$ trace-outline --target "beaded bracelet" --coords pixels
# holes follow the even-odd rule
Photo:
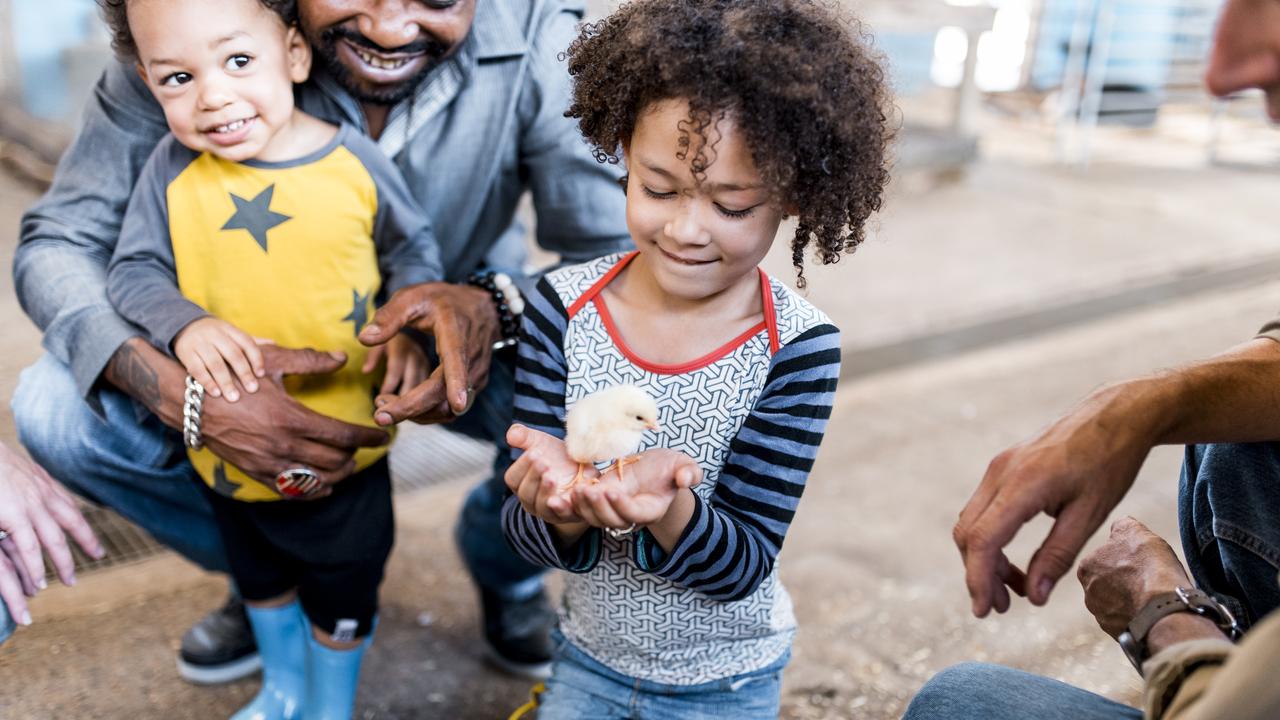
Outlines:
[[[502,339],[494,344],[494,349],[500,349],[516,344],[520,323],[520,319],[524,309],[524,301],[519,289],[511,278],[507,274],[491,271],[478,271],[468,276],[467,283],[488,291],[492,299],[499,318]]]

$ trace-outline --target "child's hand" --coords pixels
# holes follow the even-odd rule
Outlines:
[[[572,490],[572,508],[591,526],[622,529],[628,527],[633,523],[638,526],[653,525],[663,520],[679,490],[692,487],[701,482],[703,475],[702,468],[691,458],[682,452],[661,448],[655,448],[642,453],[622,469],[620,478],[618,470],[611,470],[595,484],[583,483]]]
[[[179,332],[173,343],[174,353],[190,375],[213,397],[223,397],[230,402],[238,401],[240,395],[232,374],[247,392],[256,392],[258,388],[257,378],[265,376],[263,355],[255,339],[229,323],[214,317],[204,317],[189,324]]]
[[[385,355],[387,359],[386,373],[378,394],[382,395],[402,393],[424,382],[428,373],[428,359],[422,348],[410,336],[403,334],[398,334],[385,344],[371,347],[361,371],[366,374],[376,370]]]
[[[506,471],[504,478],[507,485],[520,501],[525,511],[551,524],[581,523],[582,519],[574,511],[568,497],[561,491],[561,487],[572,479],[578,470],[578,464],[569,457],[561,440],[545,433],[515,423],[507,432],[507,442],[512,447],[525,451]],[[590,482],[598,475],[593,467],[587,467],[582,482]]]

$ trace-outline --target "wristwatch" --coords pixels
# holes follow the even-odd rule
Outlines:
[[[1232,641],[1238,640],[1241,634],[1238,623],[1228,608],[1211,596],[1198,588],[1178,586],[1174,591],[1156,596],[1144,606],[1119,636],[1118,641],[1127,658],[1141,674],[1142,664],[1148,657],[1147,637],[1152,627],[1161,619],[1177,612],[1190,612],[1213,621]]]

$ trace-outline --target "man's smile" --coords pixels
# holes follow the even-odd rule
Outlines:
[[[336,44],[338,52],[347,66],[368,80],[380,84],[393,84],[405,81],[422,71],[431,58],[431,53],[424,49],[408,52],[385,52],[375,50],[346,38],[340,38]]]

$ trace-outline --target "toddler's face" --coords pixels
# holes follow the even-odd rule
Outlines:
[[[706,131],[713,144],[706,153],[715,158],[700,181],[691,173],[692,149],[684,160],[680,160],[680,126],[688,121],[689,106],[686,100],[669,100],[652,104],[638,117],[632,137],[624,150],[629,178],[627,189],[627,220],[630,233],[663,292],[687,300],[707,299],[742,283],[759,283],[755,270],[770,248],[784,212],[770,201],[748,149],[731,117],[725,117]],[[699,142],[695,135],[689,144]]]
[[[138,71],[162,106],[170,129],[180,143],[195,151],[207,151],[234,162],[254,158],[272,160],[270,150],[279,129],[288,125],[293,115],[293,83],[305,80],[309,71],[310,50],[296,29],[287,28],[279,17],[256,0],[131,0],[128,5],[128,19],[138,52]]]

